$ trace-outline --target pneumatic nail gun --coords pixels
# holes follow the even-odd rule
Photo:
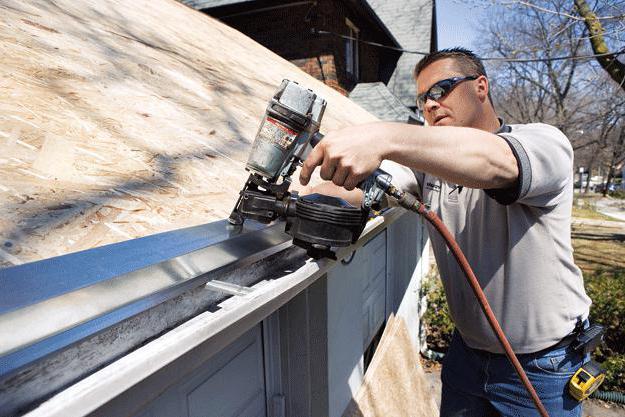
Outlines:
[[[290,80],[284,80],[269,102],[254,141],[245,169],[251,172],[240,194],[228,221],[233,225],[240,225],[248,218],[264,223],[268,223],[279,218],[286,220],[285,231],[293,237],[294,244],[304,248],[312,258],[328,257],[336,259],[332,248],[346,246],[356,242],[363,230],[372,207],[378,205],[391,181],[391,175],[379,169],[358,186],[365,193],[361,207],[354,207],[342,199],[318,194],[299,196],[297,192],[290,192],[291,176],[302,163],[310,151],[324,136],[318,132],[327,102],[312,91]]]

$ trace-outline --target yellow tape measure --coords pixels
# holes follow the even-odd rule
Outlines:
[[[569,391],[572,396],[579,401],[582,401],[592,394],[603,382],[605,378],[605,374],[603,370],[597,362],[591,360],[591,361],[583,365],[573,376],[569,382]]]

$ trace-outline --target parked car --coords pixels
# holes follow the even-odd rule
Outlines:
[[[606,185],[606,184],[601,183],[603,184],[598,184],[598,185],[594,187],[594,191],[599,193],[603,193],[605,189]],[[608,192],[612,192],[616,191],[617,188],[615,184],[613,183],[611,183],[608,187]]]

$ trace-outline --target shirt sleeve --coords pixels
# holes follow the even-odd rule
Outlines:
[[[489,196],[504,205],[519,203],[537,207],[552,207],[560,202],[572,180],[573,170],[573,152],[569,139],[558,129],[547,124],[535,123],[537,124],[519,125],[514,126],[510,132],[497,134],[506,140],[516,158],[519,170],[519,175],[515,184],[511,187],[504,189],[489,189],[485,191]]]

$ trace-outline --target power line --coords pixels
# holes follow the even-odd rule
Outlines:
[[[593,59],[598,57],[609,56],[617,56],[625,53],[625,47],[619,51],[613,53],[609,53],[586,55],[573,55],[556,57],[548,58],[520,58],[494,57],[485,57],[479,59],[486,61],[516,62],[540,62],[557,61],[570,59],[571,60]]]
[[[484,61],[515,62],[523,63],[524,62],[543,62],[565,60],[569,59],[573,60],[592,59],[605,56],[617,56],[625,54],[625,48],[613,53],[609,53],[586,55],[574,55],[546,58],[520,58],[498,57],[478,57]],[[350,40],[354,40],[358,42],[386,49],[393,50],[400,52],[426,56],[431,54],[429,52],[425,52],[405,49],[398,47],[392,46],[370,41],[366,41],[361,39],[329,31],[313,29],[311,29],[313,34],[331,35]]]

